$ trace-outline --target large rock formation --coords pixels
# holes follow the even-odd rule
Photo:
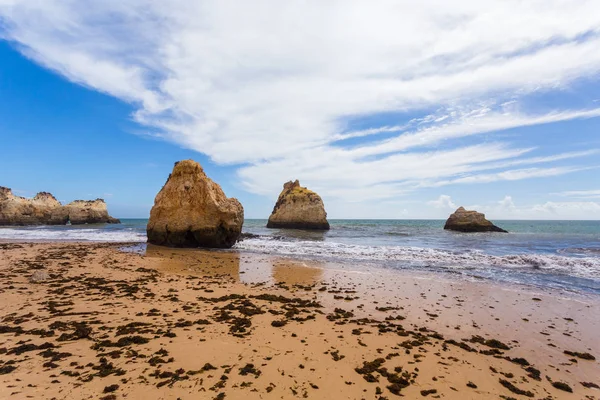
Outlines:
[[[121,223],[118,219],[111,217],[108,213],[106,204],[103,199],[98,199],[94,200],[76,200],[68,204],[64,207],[68,214],[68,218],[72,225],[100,223]]]
[[[326,230],[330,228],[322,199],[318,194],[301,186],[298,180],[285,183],[282,191],[275,205],[272,213],[268,221],[267,228],[273,228],[305,229]]]
[[[120,221],[109,216],[104,201],[100,199],[88,202],[78,200],[64,207],[52,194],[45,192],[40,192],[34,198],[30,199],[14,195],[10,188],[0,187],[0,225],[16,225],[20,226],[29,225],[66,225],[69,221],[73,224],[98,223],[119,223]]]
[[[34,198],[30,199],[14,195],[10,189],[5,187],[0,187],[0,225],[63,225],[67,223],[68,219],[68,215],[63,208],[61,204],[52,194],[45,192],[38,193]]]
[[[466,211],[463,207],[459,207],[448,219],[443,229],[465,232],[502,232],[506,233],[507,231],[496,226],[493,223],[486,219],[484,214],[476,211]]]
[[[175,163],[173,170],[166,183],[156,197],[147,227],[148,243],[176,247],[202,247],[225,248],[233,246],[240,235],[244,218],[243,207],[236,198],[227,198],[220,186],[207,177],[202,168],[198,163],[192,160],[186,160]]]

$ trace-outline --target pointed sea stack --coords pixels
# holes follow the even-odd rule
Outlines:
[[[234,245],[240,235],[244,218],[243,207],[236,198],[227,198],[220,186],[209,178],[198,163],[192,160],[185,160],[176,163],[167,181],[156,197],[151,211],[147,229],[148,242],[154,244],[173,247],[195,247],[228,248]]]
[[[464,232],[500,232],[507,233],[507,231],[494,225],[493,223],[486,219],[484,214],[476,211],[466,211],[463,207],[459,207],[448,219],[443,229]]]
[[[307,229],[316,230],[328,230],[330,228],[322,199],[318,194],[301,186],[298,180],[285,183],[283,189],[275,205],[272,213],[268,221],[267,228]]]

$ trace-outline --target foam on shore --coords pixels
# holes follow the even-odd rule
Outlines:
[[[27,240],[60,241],[81,241],[104,242],[146,242],[146,235],[134,229],[108,230],[103,227],[95,228],[61,229],[54,227],[36,227],[34,228],[0,228],[0,239],[17,240],[27,241]]]
[[[568,257],[560,255],[540,254],[521,254],[497,256],[473,250],[457,252],[439,249],[397,246],[370,246],[346,244],[330,242],[277,240],[271,237],[262,237],[253,239],[247,239],[235,245],[237,249],[262,253],[330,260],[351,261],[369,261],[402,263],[407,267],[441,267],[459,269],[465,269],[489,267],[519,269],[532,269],[543,272],[568,275],[580,278],[593,279],[600,279],[600,259],[596,257]]]

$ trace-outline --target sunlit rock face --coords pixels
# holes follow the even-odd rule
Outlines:
[[[493,223],[486,219],[484,214],[476,211],[470,211],[466,210],[462,207],[459,207],[448,219],[443,229],[464,232],[502,232],[506,233],[507,231],[494,225]]]
[[[185,160],[176,163],[173,170],[164,186],[157,195],[151,211],[147,229],[148,242],[159,245],[175,247],[194,247],[227,248],[233,246],[237,240],[241,232],[244,216],[243,207],[236,198],[227,198],[220,186],[209,178],[198,163],[192,160]]]
[[[282,191],[269,218],[267,228],[306,229],[323,230],[328,230],[330,226],[327,220],[327,216],[322,199],[318,194],[301,186],[298,180],[285,183]]]
[[[74,225],[100,223],[121,223],[118,219],[112,217],[108,214],[106,202],[102,199],[97,199],[95,200],[76,200],[64,206],[68,214],[69,221]]]
[[[77,200],[64,206],[49,192],[40,192],[34,197],[30,199],[14,195],[10,188],[0,187],[0,225],[15,225],[19,226],[34,225],[66,225],[69,221],[72,225],[95,223],[120,223],[118,219],[111,217],[108,213],[106,204],[102,198],[90,201],[82,200]]]
[[[38,193],[35,197],[30,199],[14,195],[10,189],[5,187],[0,187],[0,225],[16,225],[20,226],[31,225],[65,225],[68,221],[68,214],[61,204],[52,194],[45,192]]]

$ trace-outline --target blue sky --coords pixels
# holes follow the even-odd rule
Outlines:
[[[71,0],[35,2],[0,0],[0,184],[23,196],[32,196],[38,191],[51,191],[62,201],[103,197],[116,217],[145,217],[176,160],[191,158],[200,162],[210,177],[244,205],[247,218],[267,218],[284,181],[297,179],[323,196],[330,218],[443,218],[460,205],[481,210],[494,219],[599,219],[600,209],[600,6],[594,1],[571,2],[552,0],[539,5],[510,1],[455,1],[445,6],[427,0],[418,5],[396,1],[367,6],[362,2],[256,2],[252,4],[174,1],[168,5],[148,0],[85,2]]]

